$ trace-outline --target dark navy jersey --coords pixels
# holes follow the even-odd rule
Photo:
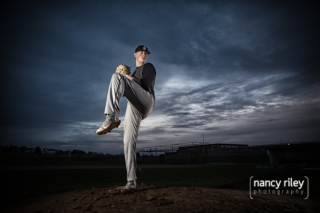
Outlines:
[[[141,87],[150,93],[155,97],[154,88],[156,76],[156,71],[154,67],[151,63],[147,63],[142,66],[136,68],[136,69],[131,76],[137,78],[141,80]]]

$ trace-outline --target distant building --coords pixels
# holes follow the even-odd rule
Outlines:
[[[274,144],[266,145],[266,147],[265,147],[268,151],[271,166],[272,165],[278,165],[292,163],[302,163],[302,162],[306,163],[306,165],[319,168],[320,166],[320,141],[308,141],[306,142],[293,142],[278,144]]]
[[[235,152],[233,151],[247,151],[248,149],[248,145],[246,144],[234,144],[220,143],[216,143],[214,144],[200,144],[192,146],[178,147],[176,154],[180,155],[187,154],[204,154],[209,152],[213,154],[223,153],[227,153],[231,151]]]
[[[26,148],[25,151],[25,153],[34,153],[34,148]]]
[[[56,154],[56,151],[58,150],[52,149],[50,149],[44,148],[42,152],[44,154]]]

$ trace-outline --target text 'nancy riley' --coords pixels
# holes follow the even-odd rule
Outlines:
[[[256,187],[276,187],[278,190],[281,185],[282,180],[276,181],[278,180],[254,180],[253,182],[253,186]],[[301,180],[293,180],[292,178],[288,178],[288,180],[284,180],[283,185],[285,187],[298,187],[298,189],[301,189],[303,187],[304,181],[305,180],[299,181]]]

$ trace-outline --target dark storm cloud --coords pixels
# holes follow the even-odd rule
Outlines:
[[[82,19],[86,17],[81,16],[77,10],[73,11],[74,6],[60,5],[62,7],[42,4],[38,5],[26,4],[25,6],[30,9],[27,15],[25,10],[21,10],[21,16],[14,16],[19,25],[21,25],[20,32],[16,32],[15,37],[15,42],[7,49],[9,53],[6,57],[17,59],[17,60],[9,60],[6,65],[10,67],[6,73],[7,77],[11,81],[4,81],[2,85],[4,91],[10,91],[10,93],[5,92],[6,98],[6,106],[12,113],[5,114],[6,125],[11,124],[16,126],[35,125],[35,127],[42,126],[45,122],[47,127],[56,125],[60,125],[64,122],[70,123],[75,121],[92,119],[91,111],[101,110],[100,115],[103,115],[103,110],[100,104],[104,102],[108,87],[107,83],[115,67],[108,70],[105,64],[100,63],[102,58],[108,58],[116,61],[114,57],[120,58],[120,53],[113,54],[105,48],[110,44],[102,45],[90,38],[94,33],[90,30],[95,27],[90,26],[82,27],[80,23],[87,23],[83,20],[76,20],[70,19],[70,15],[75,15]],[[17,123],[18,117],[26,118]],[[59,9],[59,16],[54,9]],[[122,112],[125,109],[122,103]],[[94,36],[99,38],[99,34]],[[100,103],[96,99],[100,99]]]
[[[292,106],[285,104],[280,104],[278,99],[286,100],[286,98],[290,97],[290,101],[294,101],[298,99],[307,101],[307,102],[318,97],[317,93],[312,92],[313,90],[306,90],[297,79],[302,77],[300,75],[292,77],[284,77],[280,80],[274,77],[249,81],[240,81],[223,85],[218,85],[221,87],[211,86],[204,86],[192,91],[186,93],[183,91],[174,93],[172,98],[167,101],[162,101],[160,105],[156,110],[161,110],[161,113],[165,114],[171,118],[172,126],[176,128],[193,128],[199,126],[205,126],[215,121],[240,119],[242,115],[237,115],[237,112],[241,110],[247,111],[251,109],[255,112],[254,115],[258,118],[269,109],[271,114],[275,108],[280,108],[284,110]],[[196,105],[202,108],[198,111],[191,108],[192,105]],[[271,86],[270,92],[263,94],[263,90]],[[319,86],[314,86],[314,91],[319,91]],[[211,94],[207,95],[206,92],[211,92],[214,91],[214,95]],[[267,104],[276,102],[275,106]],[[279,113],[278,117],[282,117]],[[163,106],[168,105],[167,108]],[[209,130],[210,128],[205,128]]]
[[[199,9],[201,12],[186,16],[190,11],[189,4],[182,6],[177,13],[169,15],[170,19],[175,20],[174,16],[181,16],[186,15],[184,21],[170,22],[167,27],[168,31],[164,31],[162,35],[167,38],[166,33],[171,33],[169,44],[172,40],[172,48],[175,49],[175,54],[163,54],[161,60],[170,63],[188,67],[186,71],[188,75],[214,78],[221,75],[228,78],[237,76],[245,78],[249,75],[266,75],[286,71],[303,73],[310,79],[314,76],[307,76],[315,72],[319,66],[319,62],[314,58],[318,51],[319,42],[316,38],[319,34],[319,30],[315,27],[319,23],[316,12],[313,8],[314,5],[307,3],[301,6],[294,3],[287,4],[283,3],[268,2],[250,3],[242,3],[236,1],[223,4],[211,4],[201,3],[192,5],[195,10]],[[161,46],[163,49],[167,48],[166,44]],[[241,70],[241,76],[238,75]],[[177,43],[176,40],[182,41]],[[309,86],[306,82],[305,86]]]
[[[220,123],[215,126],[201,129],[203,132],[205,129],[205,142],[226,143],[237,143],[254,145],[263,144],[277,143],[281,141],[284,142],[315,141],[320,137],[316,130],[319,128],[319,114],[314,114],[320,111],[319,105],[310,103],[304,105],[287,107],[269,107],[262,110],[258,110],[249,116],[236,117],[233,121],[237,124],[231,126],[229,122],[227,126]],[[193,135],[181,136],[182,140],[180,141],[202,141],[202,139],[197,131],[193,131]]]
[[[6,105],[1,105],[2,115],[1,129],[3,137],[1,143],[38,144],[45,143],[49,146],[80,146],[88,150],[92,141],[91,147],[103,147],[103,142],[114,141],[120,144],[112,151],[121,150],[122,128],[109,137],[96,139],[95,130],[104,120],[103,114],[109,80],[117,65],[124,63],[134,68],[133,51],[138,44],[146,44],[152,53],[147,60],[154,64],[157,70],[156,93],[156,105],[150,116],[160,116],[168,123],[144,129],[140,133],[151,139],[165,140],[166,133],[181,135],[181,140],[189,139],[184,133],[202,130],[211,131],[222,140],[228,141],[227,135],[248,135],[248,138],[237,139],[255,141],[255,134],[245,129],[258,129],[257,137],[264,137],[265,132],[277,131],[268,124],[279,126],[282,131],[291,131],[285,120],[283,112],[289,109],[287,117],[300,114],[294,122],[301,123],[294,129],[308,132],[310,139],[315,133],[302,126],[318,125],[309,116],[318,110],[316,106],[319,100],[319,62],[318,58],[319,42],[319,16],[313,3],[264,1],[241,2],[235,1],[222,2],[218,1],[140,1],[138,5],[135,1],[94,1],[80,1],[76,3],[59,1],[45,2],[10,1],[2,8],[1,23],[4,34],[2,42],[2,54],[1,93]],[[125,113],[126,103],[125,99],[120,104],[121,117]],[[172,87],[165,84],[172,79],[178,79],[177,84]],[[237,128],[238,123],[247,119],[249,123],[241,128]],[[272,118],[264,118],[266,113],[272,115]],[[186,87],[184,80],[188,80],[190,87]]]
[[[315,126],[319,126],[319,123],[317,119],[310,118],[305,120],[300,120],[296,122],[298,120],[288,120],[284,121],[282,120],[261,120],[254,124],[250,123],[244,124],[235,129],[236,128],[230,129],[225,128],[215,129],[206,133],[206,137],[214,137],[216,141],[221,141],[241,143],[250,144],[252,145],[270,143],[275,143],[279,142],[280,137],[283,142],[288,142],[292,141],[296,142],[303,141],[314,141],[318,140],[319,135],[315,134],[316,128]]]

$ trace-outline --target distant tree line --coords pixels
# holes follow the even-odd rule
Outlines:
[[[42,154],[69,154],[69,150],[63,151],[64,150],[48,149],[46,148],[42,149],[38,146],[34,148],[28,148],[25,146],[19,146],[21,147],[11,145],[9,146],[1,146],[0,144],[0,153],[23,153]],[[72,155],[113,155],[107,153],[105,154],[101,152],[95,152],[89,151],[87,152],[80,150],[73,149],[71,152]]]

